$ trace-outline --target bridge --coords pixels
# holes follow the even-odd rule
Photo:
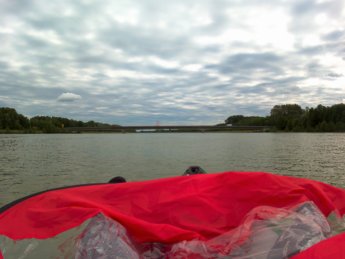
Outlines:
[[[267,126],[230,126],[200,125],[162,125],[156,126],[139,125],[135,126],[122,126],[100,127],[64,127],[65,132],[126,132],[211,132],[232,131],[256,131],[260,132],[268,130],[270,128]]]

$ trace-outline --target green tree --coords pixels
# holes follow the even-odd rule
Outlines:
[[[2,107],[1,109],[0,107],[0,129],[18,130],[27,129],[30,127],[29,121],[26,117],[22,115],[17,113],[15,109],[6,107]]]
[[[225,120],[226,125],[227,124],[231,124],[235,125],[239,123],[242,119],[243,121],[244,116],[242,115],[234,115],[229,117]]]
[[[285,104],[283,105],[276,105],[271,109],[270,118],[273,125],[274,126],[279,130],[285,130],[290,131],[296,128],[300,128],[302,124],[304,111],[299,105],[295,104]]]

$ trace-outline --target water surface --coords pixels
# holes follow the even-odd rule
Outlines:
[[[345,134],[337,133],[325,134],[295,133],[159,133],[148,134],[45,134],[23,135],[0,135],[0,206],[13,200],[32,193],[47,189],[68,185],[98,182],[106,182],[114,176],[121,175],[131,181],[144,180],[181,175],[189,165],[199,165],[209,172],[238,171],[265,171],[280,174],[311,178],[329,183],[341,187],[345,187]]]

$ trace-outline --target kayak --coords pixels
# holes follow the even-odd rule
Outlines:
[[[13,202],[0,209],[0,258],[187,258],[345,258],[345,238],[343,216],[345,212],[345,190],[317,181],[306,179],[261,172],[224,172],[208,174],[204,173],[145,181],[81,185],[45,191]]]

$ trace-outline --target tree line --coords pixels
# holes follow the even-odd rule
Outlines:
[[[0,130],[5,131],[16,131],[31,133],[39,132],[48,133],[63,133],[65,127],[106,127],[117,126],[98,122],[92,121],[85,122],[61,117],[39,116],[32,117],[30,119],[21,114],[18,114],[16,110],[12,108],[4,107],[0,109]]]
[[[262,117],[258,116],[251,116],[235,115],[228,117],[225,121],[226,124],[231,124],[235,126],[269,126],[273,131],[304,132],[345,132],[345,104],[340,103],[330,106],[323,106],[321,104],[314,108],[307,107],[304,109],[297,104],[293,104],[275,105],[271,110],[269,116]]]
[[[345,104],[336,104],[328,107],[321,104],[314,108],[307,107],[304,109],[297,104],[285,104],[281,105],[275,105],[271,110],[269,116],[255,116],[233,115],[229,117],[225,120],[225,124],[230,124],[234,126],[265,126],[270,127],[271,131],[304,132],[345,132]],[[0,131],[3,132],[18,130],[17,131],[32,133],[38,132],[49,133],[55,133],[64,132],[65,127],[116,127],[119,125],[113,125],[92,121],[85,122],[61,117],[40,116],[36,116],[32,118],[28,118],[21,114],[18,114],[16,110],[12,108],[4,107],[0,109]]]

